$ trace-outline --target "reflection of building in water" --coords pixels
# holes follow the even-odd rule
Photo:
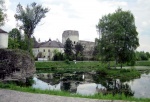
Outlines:
[[[97,93],[107,94],[105,93],[107,93],[107,89],[103,86],[100,84],[102,86],[100,87],[99,88],[97,83],[96,89]]]

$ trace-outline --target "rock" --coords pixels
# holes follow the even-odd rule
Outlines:
[[[4,49],[0,49],[0,79],[9,81],[14,80],[23,81],[27,78],[32,77],[35,72],[36,72],[34,60],[30,55],[28,52],[21,50]]]

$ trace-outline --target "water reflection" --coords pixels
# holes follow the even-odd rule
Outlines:
[[[35,76],[33,79],[35,82],[32,86],[32,87],[45,90],[47,89],[48,90],[60,90],[60,83],[58,84],[52,85],[48,83],[36,78]]]
[[[131,89],[135,92],[134,96],[137,97],[143,98],[141,97],[146,98],[150,98],[150,73],[148,74],[142,74],[140,79],[135,79],[132,81],[127,82],[131,87]]]
[[[122,82],[121,80],[117,79],[110,78],[106,78],[97,74],[85,73],[65,73],[61,74],[56,73],[53,73],[49,74],[44,74],[38,75],[35,77],[34,78],[35,83],[33,85],[34,88],[46,89],[53,90],[61,90],[68,91],[72,93],[78,93],[84,95],[92,95],[96,93],[108,94],[113,94],[113,95],[117,94],[121,94],[123,93],[127,96],[141,97],[145,97],[149,98],[150,96],[150,94],[148,90],[150,90],[149,85],[150,87],[150,74],[143,74],[142,73],[141,78],[132,80],[133,81],[128,81]]]

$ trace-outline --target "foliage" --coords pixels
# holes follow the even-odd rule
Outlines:
[[[55,56],[54,54],[53,60],[56,61],[63,61],[64,59],[64,54],[60,52],[58,52]]]
[[[72,41],[68,38],[65,43],[64,47],[64,51],[66,58],[67,59],[72,60],[73,58],[73,53],[72,49],[73,51],[73,46]]]
[[[16,20],[18,20],[22,22],[22,25],[20,25],[20,28],[23,29],[24,33],[25,33],[28,40],[28,50],[31,51],[29,50],[31,45],[30,43],[30,40],[29,40],[33,34],[34,32],[34,30],[39,22],[40,22],[42,18],[44,18],[46,13],[49,11],[48,8],[43,8],[42,5],[36,5],[38,4],[34,2],[30,5],[26,5],[28,6],[24,9],[20,3],[17,5],[17,11],[15,15]]]
[[[34,38],[30,38],[30,43],[31,45],[29,49],[28,48],[28,42],[27,44],[28,40],[26,35],[21,35],[20,31],[16,28],[13,28],[9,33],[9,37],[8,48],[11,49],[17,49],[26,50],[24,51],[30,50],[30,54],[33,55],[31,49],[32,51],[32,49]]]
[[[69,60],[67,58],[64,62],[67,64],[70,64]]]
[[[5,5],[4,7],[5,1],[4,0],[0,0],[0,26],[3,26],[5,22],[7,16],[5,12],[6,10]]]
[[[84,50],[83,46],[79,43],[78,42],[75,46],[75,52],[76,60],[80,60],[83,59],[83,50]]]
[[[17,28],[13,28],[9,33],[9,37],[8,48],[13,49],[17,49],[21,47],[21,36],[20,32]]]
[[[96,38],[95,40],[96,46],[94,46],[93,57],[94,60],[100,60],[100,40]]]
[[[115,13],[109,14],[102,17],[102,19],[100,19],[98,24],[97,26],[97,30],[98,28],[100,32],[101,30],[102,37],[100,41],[101,55],[103,60],[108,61],[115,59],[116,63],[121,63],[121,69],[122,67],[122,63],[131,62],[135,61],[135,53],[134,53],[136,49],[139,45],[138,34],[136,30],[136,28],[133,14],[129,11],[122,11],[122,9],[118,8]]]
[[[137,50],[136,55],[136,59],[137,61],[148,60],[150,57],[150,53],[148,52],[140,51],[139,53]]]

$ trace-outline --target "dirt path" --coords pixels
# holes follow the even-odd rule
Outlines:
[[[24,92],[14,91],[15,90],[0,89],[0,102],[126,102],[124,101],[119,101],[103,100],[92,99],[80,98],[69,97],[57,96],[52,95],[40,94],[36,94]]]

